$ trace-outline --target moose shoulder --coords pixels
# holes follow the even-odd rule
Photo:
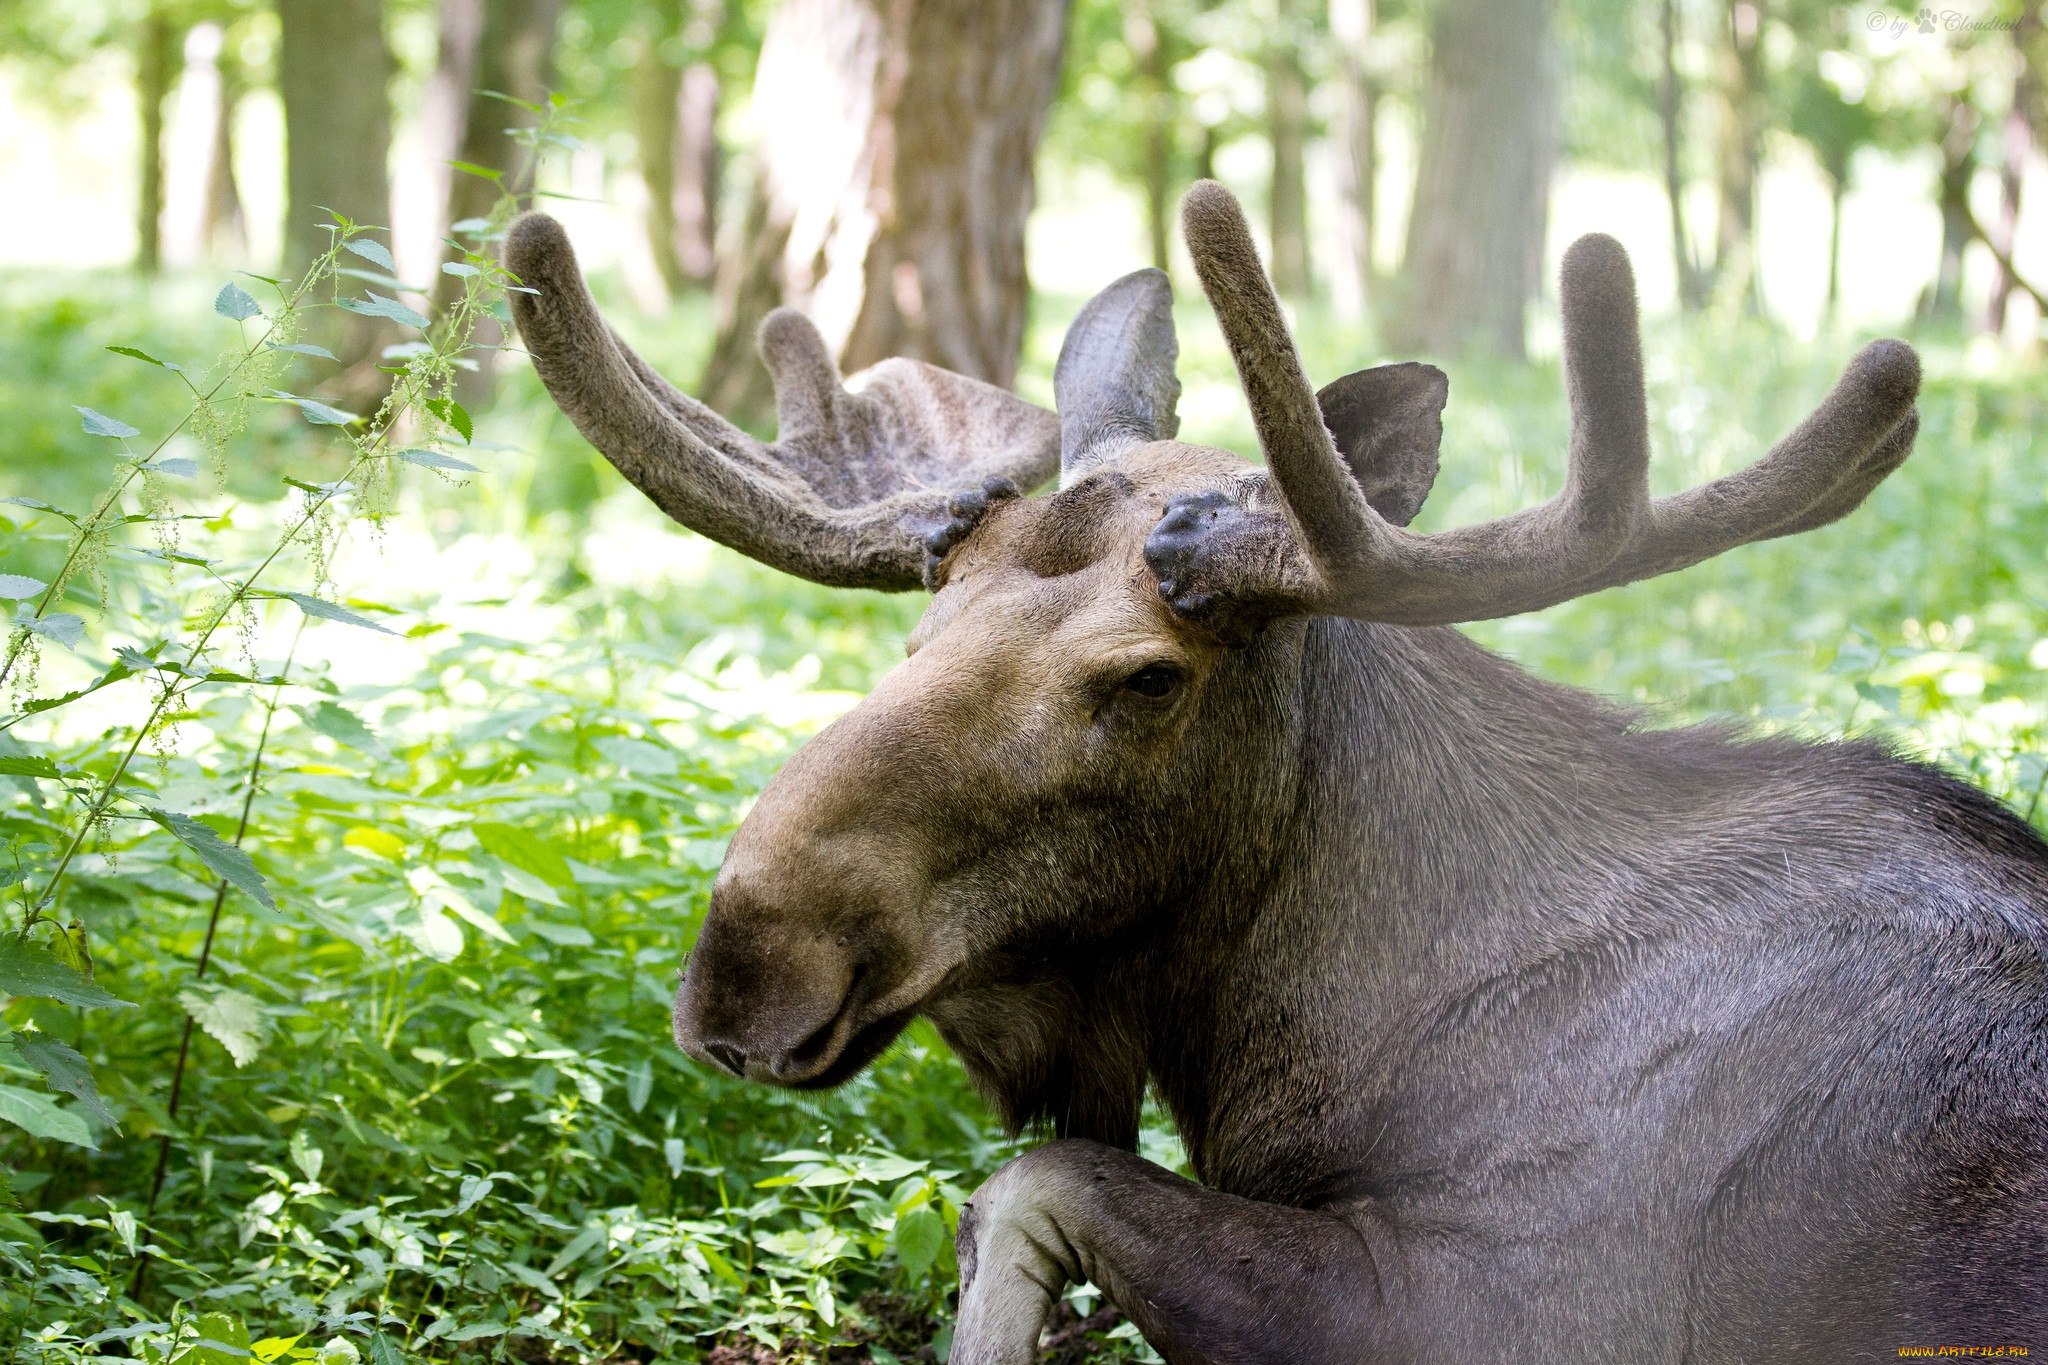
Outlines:
[[[1868,346],[1814,415],[1752,467],[1684,494],[1652,501],[1633,279],[1617,244],[1587,237],[1568,252],[1560,292],[1573,434],[1567,487],[1542,507],[1431,537],[1404,530],[1435,478],[1444,379],[1427,365],[1390,365],[1310,388],[1234,199],[1204,182],[1183,208],[1189,249],[1237,364],[1267,467],[1173,440],[1178,382],[1166,277],[1147,270],[1114,283],[1076,319],[1056,372],[1057,415],[931,366],[892,360],[843,385],[815,330],[788,312],[763,326],[782,434],[761,444],[656,378],[598,319],[559,227],[531,215],[508,238],[518,325],[555,399],[607,458],[680,522],[817,582],[934,591],[904,664],[788,762],[733,840],[674,1010],[676,1041],[702,1062],[783,1086],[833,1086],[861,1069],[917,1014],[932,1018],[1009,1124],[1047,1123],[1057,1137],[998,1171],[962,1215],[956,1362],[1028,1362],[1063,1283],[1100,1284],[1170,1362],[1877,1360],[1910,1343],[2048,1343],[2048,846],[1987,796],[1873,747],[1640,728],[1628,711],[1530,677],[1445,626],[1548,605],[1842,517],[1908,455],[1916,428],[1917,360],[1896,341]],[[1132,1154],[1146,1085],[1172,1109],[1201,1184]]]

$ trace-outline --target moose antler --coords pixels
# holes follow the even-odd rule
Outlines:
[[[1602,234],[1582,237],[1566,254],[1560,279],[1564,364],[1572,426],[1566,487],[1549,502],[1494,520],[1433,535],[1406,532],[1376,512],[1334,446],[1235,197],[1213,181],[1194,185],[1183,202],[1183,228],[1191,256],[1234,359],[1293,539],[1311,562],[1279,570],[1295,579],[1278,594],[1309,610],[1404,624],[1446,624],[1531,611],[1591,592],[1686,567],[1741,544],[1810,529],[1845,515],[1908,456],[1917,427],[1918,359],[1905,343],[1883,339],[1864,348],[1820,407],[1770,452],[1748,468],[1678,495],[1652,500],[1647,491],[1648,433],[1634,281],[1625,251]],[[1147,555],[1181,576],[1162,575],[1162,591],[1206,607],[1228,594],[1275,596],[1275,583],[1220,583],[1217,576],[1275,576],[1275,556],[1241,544],[1230,554],[1209,554],[1189,538],[1201,516],[1216,517],[1213,507],[1170,509]],[[1208,574],[1198,594],[1187,583]]]
[[[1058,467],[1061,428],[1055,415],[994,386],[910,359],[884,360],[844,385],[820,335],[802,314],[779,308],[762,323],[758,344],[775,383],[779,431],[774,444],[760,442],[657,376],[602,320],[584,284],[572,247],[557,221],[530,213],[513,224],[505,242],[504,262],[528,290],[512,294],[514,318],[544,384],[585,437],[672,518],[759,561],[825,585],[903,590],[923,584],[928,558],[991,493],[1043,484]]]

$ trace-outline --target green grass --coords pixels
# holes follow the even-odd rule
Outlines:
[[[114,818],[92,836],[55,913],[83,930],[99,984],[136,1007],[90,1010],[29,998],[4,1005],[0,1087],[50,1100],[21,1043],[61,1040],[91,1063],[106,1114],[73,1097],[53,1105],[91,1145],[0,1129],[17,1208],[0,1219],[0,1361],[131,1355],[195,1365],[283,1359],[697,1359],[721,1335],[785,1343],[794,1357],[903,1359],[944,1330],[952,1279],[950,1231],[960,1200],[1011,1151],[939,1043],[922,1028],[842,1092],[807,1098],[729,1082],[685,1063],[667,1041],[669,994],[726,839],[782,756],[897,659],[919,601],[800,585],[673,530],[604,468],[518,370],[478,422],[483,472],[456,482],[410,469],[382,530],[357,524],[340,544],[327,594],[400,634],[388,637],[267,602],[232,656],[243,674],[289,682],[204,684],[128,777],[136,798],[233,833],[251,771],[259,771],[246,846],[277,907],[228,891],[206,979],[194,972],[218,891],[217,870],[147,819]],[[1664,721],[1724,714],[1820,734],[1883,729],[2031,811],[2040,789],[2048,419],[2037,374],[1977,371],[1958,346],[1930,346],[1919,453],[1862,510],[1836,527],[1472,633],[1550,678],[1653,704]],[[158,286],[12,279],[5,282],[0,386],[13,444],[0,494],[87,506],[112,470],[108,443],[79,434],[72,403],[115,414],[155,437],[184,410],[166,375],[98,348],[118,343],[202,361],[236,332],[205,309],[213,281]],[[278,539],[284,477],[337,478],[347,450],[285,409],[263,407],[233,447],[224,490],[205,477],[172,491],[183,547],[214,568],[152,559],[153,528],[137,524],[106,562],[104,607],[87,583],[65,604],[86,626],[75,654],[52,645],[7,709],[89,680],[124,646],[146,648],[194,619],[219,568],[246,564]],[[1857,339],[1801,346],[1750,325],[1654,326],[1647,341],[1660,492],[1726,471],[1755,456],[1820,398]],[[1566,427],[1557,368],[1453,364],[1443,472],[1420,527],[1438,529],[1545,497],[1559,482]],[[0,757],[48,756],[74,777],[0,776],[0,877],[21,868],[20,898],[78,826],[77,788],[104,774],[147,702],[137,679],[14,726]],[[1198,302],[1182,308],[1187,437],[1253,449],[1221,345]],[[4,507],[0,572],[49,577],[67,528],[44,513]],[[706,317],[700,309],[627,327],[674,374],[702,353]],[[1311,314],[1303,343],[1318,381],[1374,359],[1369,342]],[[1042,304],[1024,387],[1042,395],[1066,300]],[[176,1118],[167,1097],[187,1013],[200,1018]],[[295,555],[274,586],[310,590],[318,571]],[[167,1138],[166,1179],[150,1217],[151,1181]]]

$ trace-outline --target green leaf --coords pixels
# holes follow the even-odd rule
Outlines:
[[[11,1123],[34,1136],[96,1150],[97,1146],[89,1126],[81,1116],[64,1108],[45,1095],[8,1085],[0,1085],[0,1121]]]
[[[245,993],[226,987],[215,987],[210,991],[197,987],[189,987],[179,993],[179,1000],[197,1024],[227,1050],[239,1069],[258,1057],[269,1028],[269,1022],[260,1002]]]
[[[552,846],[529,830],[498,823],[480,822],[470,827],[485,851],[506,863],[525,871],[555,887],[565,887],[573,884],[573,876],[563,856]]]
[[[165,457],[157,460],[146,466],[149,470],[187,479],[195,478],[198,473],[197,461],[189,457]]]
[[[467,278],[476,276],[481,273],[477,267],[463,262],[450,261],[443,264],[441,269],[444,274],[460,278]]]
[[[120,439],[133,437],[139,434],[139,429],[90,408],[74,405],[74,410],[81,414],[81,428],[86,434]]]
[[[313,596],[290,592],[281,595],[292,601],[307,615],[323,619],[352,625],[382,633],[396,635],[394,631],[357,612]]]
[[[181,365],[165,361],[137,348],[117,345],[108,345],[104,349],[113,353],[143,361],[151,365],[176,372],[184,370]]]
[[[381,1331],[373,1331],[369,1338],[369,1353],[370,1365],[411,1365],[404,1352],[388,1335]]]
[[[0,995],[49,999],[83,1008],[117,1007],[128,1008],[132,1005],[113,996],[61,962],[46,949],[9,934],[0,937]]]
[[[0,574],[0,599],[15,600],[30,598],[43,591],[47,586],[43,581],[23,575],[13,574]]]
[[[246,853],[237,846],[224,842],[211,827],[187,815],[154,808],[144,808],[149,816],[194,851],[208,868],[230,884],[247,893],[267,909],[276,910],[276,904],[267,884]]]
[[[281,391],[272,391],[271,397],[297,406],[311,423],[319,425],[346,426],[362,420],[361,416],[312,399],[300,397]]]
[[[45,757],[37,756],[0,756],[0,775],[46,778],[59,778],[63,774],[55,762]]]
[[[638,1113],[644,1109],[651,1094],[653,1075],[651,1063],[642,1057],[626,1069],[626,1094],[631,1112]]]
[[[377,757],[387,757],[388,753],[383,744],[362,720],[352,712],[332,701],[322,701],[312,706],[296,708],[297,713],[313,731],[351,749]]]
[[[586,1227],[563,1248],[544,1270],[545,1275],[552,1278],[577,1261],[605,1239],[604,1227]]]
[[[396,300],[366,290],[366,299],[344,299],[339,301],[341,307],[361,315],[386,319],[424,330],[430,325],[429,319],[408,306]]]
[[[418,466],[460,472],[480,472],[479,467],[465,461],[440,452],[426,449],[409,449],[396,452],[396,457]]]
[[[503,172],[496,169],[465,161],[451,160],[448,164],[454,169],[495,183],[501,180]]]
[[[372,239],[364,238],[353,238],[342,243],[346,250],[389,271],[395,271],[396,267],[392,255],[386,247]]]
[[[232,320],[245,321],[262,315],[260,308],[253,296],[233,282],[228,282],[216,295],[213,306],[215,312]]]
[[[937,1260],[947,1235],[946,1223],[938,1210],[928,1204],[902,1214],[896,1221],[893,1237],[898,1257],[906,1270],[914,1277],[924,1275]]]
[[[473,439],[473,422],[466,409],[452,398],[440,397],[426,400],[425,406],[460,435],[466,444]]]
[[[33,632],[53,640],[67,648],[75,649],[83,640],[84,623],[81,617],[70,613],[54,613],[40,618],[21,620],[17,622]]]
[[[87,1060],[69,1045],[43,1034],[22,1034],[15,1038],[16,1050],[28,1064],[42,1074],[50,1088],[71,1095],[77,1100],[79,1108],[103,1125],[114,1126],[115,1118],[105,1105],[99,1093]]]
[[[455,1211],[458,1216],[467,1212],[490,1194],[494,1187],[495,1182],[487,1177],[468,1175],[462,1179]]]
[[[326,348],[310,343],[273,344],[269,349],[322,358],[332,361],[339,359]]]

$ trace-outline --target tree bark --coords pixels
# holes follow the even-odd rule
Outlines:
[[[1996,246],[2009,257],[2015,246],[2026,167],[2034,148],[2034,129],[2040,111],[2040,77],[2032,58],[2043,28],[2042,0],[2029,0],[2023,6],[2012,34],[2017,62],[2010,108],[2003,123],[2003,151],[2000,170],[2000,207],[1993,233]],[[2009,304],[2017,285],[2002,263],[1996,267],[1986,321],[1987,330],[1997,336],[2004,332]]]
[[[1824,315],[1830,322],[1836,317],[1839,303],[1841,234],[1847,183],[1847,172],[1837,174],[1830,168],[1828,175],[1830,198],[1830,212],[1827,275],[1827,288]]]
[[[1304,162],[1307,127],[1307,94],[1292,0],[1278,0],[1277,33],[1266,49],[1266,108],[1272,155],[1270,195],[1272,275],[1277,293],[1294,299],[1307,298],[1310,288],[1305,166]]]
[[[409,270],[415,260],[422,262],[418,274],[434,268],[423,263],[440,261],[444,249],[440,245],[451,222],[445,215],[455,173],[449,163],[457,158],[467,124],[478,53],[484,26],[485,0],[439,0],[436,63],[425,84],[420,107],[420,133],[424,155],[431,170],[429,194],[436,213],[428,239],[407,245],[406,262]]]
[[[1355,319],[1363,316],[1373,292],[1373,236],[1376,212],[1378,78],[1370,56],[1376,23],[1375,0],[1330,0],[1327,17],[1338,62],[1339,110],[1332,138],[1336,144],[1338,181],[1338,223],[1343,269],[1335,280],[1337,301],[1344,314]]]
[[[669,294],[710,285],[715,271],[716,204],[722,164],[715,129],[722,92],[716,68],[701,57],[715,39],[723,17],[719,0],[693,0],[685,23],[672,23],[672,12],[661,15],[643,30],[635,102],[640,170],[648,195],[648,241],[655,263]],[[667,50],[677,46],[695,56],[678,64]]]
[[[1661,0],[1660,25],[1662,65],[1659,106],[1663,138],[1663,171],[1670,221],[1675,270],[1681,307],[1688,312],[1697,311],[1705,302],[1704,276],[1691,243],[1684,212],[1684,178],[1683,171],[1685,86],[1676,61],[1681,29],[1677,0]]]
[[[1969,190],[1978,165],[1976,143],[1980,122],[1969,89],[1948,96],[1946,129],[1941,141],[1942,162],[1939,185],[1939,200],[1943,218],[1941,251],[1936,278],[1923,300],[1922,320],[1937,323],[1959,322],[1962,317],[1962,278],[1964,255],[1973,235]]]
[[[503,195],[509,194],[523,204],[531,194],[534,158],[513,138],[511,129],[532,125],[534,117],[502,97],[538,104],[545,99],[553,76],[553,54],[564,0],[492,0],[484,5],[484,17],[456,161],[496,173],[496,179],[456,168],[449,182],[446,219],[449,224],[489,217]],[[442,306],[459,291],[459,281],[437,274],[435,303]]]
[[[1754,257],[1754,230],[1763,123],[1763,0],[1727,0],[1721,83],[1722,120],[1718,148],[1719,217],[1714,268],[1716,288],[1739,293],[1748,311],[1756,311],[1760,304]]]
[[[1166,36],[1158,19],[1156,0],[1130,0],[1125,10],[1124,37],[1134,59],[1141,97],[1142,173],[1148,241],[1153,266],[1168,269],[1173,205],[1173,143],[1176,97]]]
[[[282,36],[278,65],[287,136],[287,218],[284,235],[287,274],[301,269],[329,246],[327,209],[361,223],[383,226],[390,220],[388,83],[392,64],[383,33],[383,0],[277,0]]]
[[[1400,307],[1389,334],[1401,348],[1442,354],[1477,345],[1516,359],[1523,356],[1526,306],[1538,291],[1556,141],[1557,67],[1553,0],[1443,0],[1433,16],[1430,78],[1414,202],[1408,228]]]
[[[151,4],[140,28],[137,58],[137,94],[139,109],[141,158],[137,210],[137,269],[154,274],[161,268],[163,255],[164,163],[164,105],[171,89],[174,31],[162,4]]]
[[[1000,385],[1011,383],[1021,348],[1028,297],[1023,228],[1033,200],[1035,151],[1058,78],[1069,0],[787,0],[771,17],[756,73],[753,106],[763,125],[742,251],[720,279],[720,328],[702,388],[713,407],[750,420],[768,411],[770,391],[752,345],[759,319],[776,304],[793,304],[808,312],[849,372],[893,355],[913,356]]]

